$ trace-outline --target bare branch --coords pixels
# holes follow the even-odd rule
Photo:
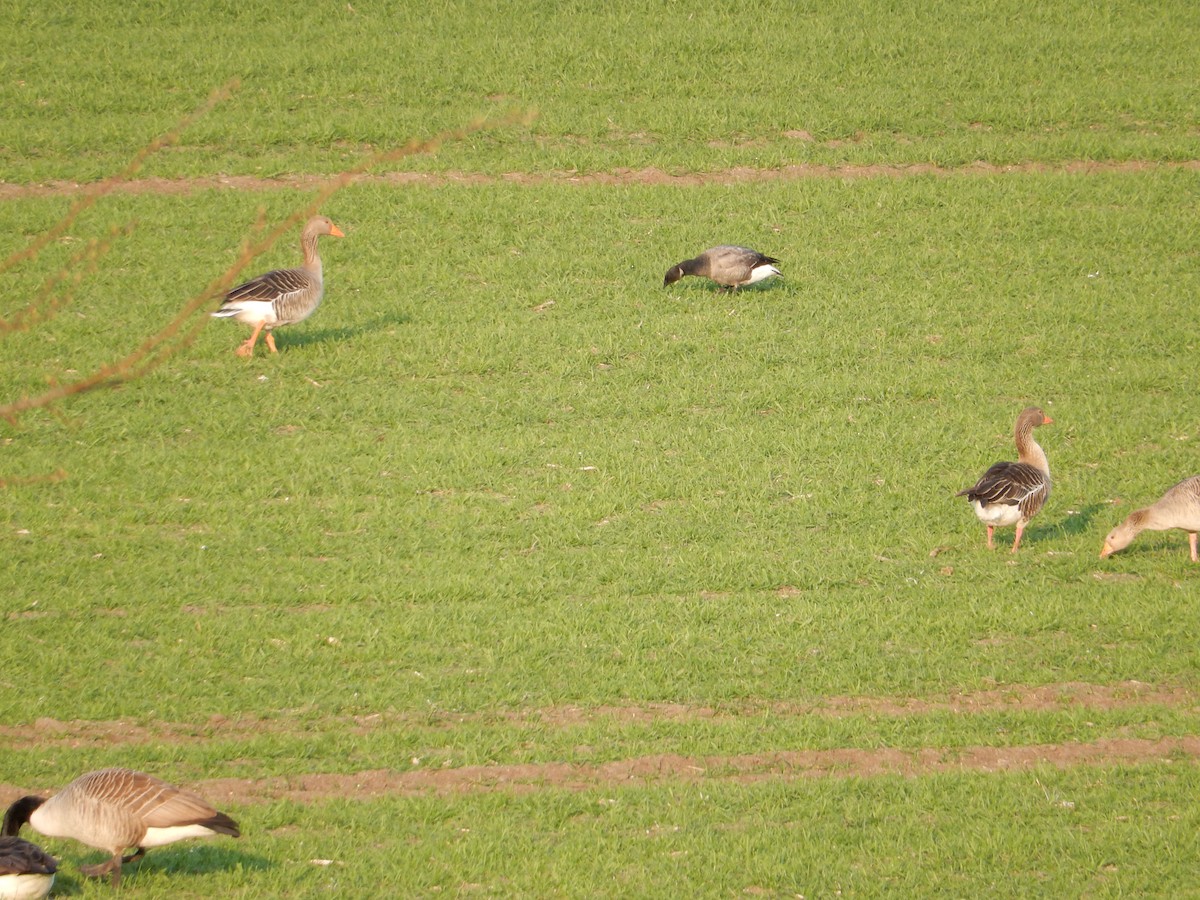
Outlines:
[[[359,165],[330,178],[320,187],[315,198],[264,234],[260,215],[257,240],[247,240],[234,263],[202,290],[191,297],[169,322],[122,359],[105,365],[86,377],[54,386],[39,395],[25,397],[0,407],[0,416],[14,424],[21,414],[30,410],[49,406],[66,397],[140,377],[192,342],[207,322],[207,316],[187,324],[198,311],[232,287],[245,267],[297,224],[315,214],[324,202],[369,170],[379,165],[413,155],[433,152],[448,141],[459,140],[485,129],[498,128],[531,121],[533,113],[517,111],[495,120],[480,118],[462,127],[445,131],[425,140],[413,140],[402,147],[373,154]],[[124,171],[99,183],[96,189],[75,204],[64,219],[27,249],[16,254],[0,266],[0,272],[20,261],[33,258],[55,236],[62,233],[79,213],[139,169],[149,155],[174,141],[185,127],[226,97],[235,85],[235,81],[212,93],[208,102],[184,120],[172,132],[148,145]],[[106,243],[99,241],[83,255],[91,272],[116,235],[112,234]]]
[[[65,264],[63,268],[46,280],[31,303],[7,319],[0,318],[0,333],[24,330],[39,322],[48,320],[54,316],[60,308],[72,299],[74,289],[85,277],[94,273],[102,260],[118,237],[128,235],[135,227],[130,223],[122,227],[113,227],[106,238],[91,240]],[[62,293],[55,295],[55,290],[65,281],[69,283]]]
[[[175,128],[163,135],[154,139],[139,151],[125,169],[98,182],[85,191],[84,195],[74,202],[63,217],[56,224],[33,240],[25,249],[14,252],[0,264],[0,274],[20,263],[35,259],[44,247],[67,231],[81,213],[92,206],[101,198],[112,191],[120,184],[132,178],[143,166],[148,158],[162,149],[175,143],[181,134],[196,121],[230,96],[240,83],[236,77],[211,93],[206,101],[178,122]]]

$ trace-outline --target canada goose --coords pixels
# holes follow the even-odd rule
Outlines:
[[[1016,533],[1011,552],[1017,551],[1026,525],[1041,509],[1050,493],[1051,481],[1046,454],[1032,436],[1033,428],[1054,422],[1038,407],[1029,407],[1020,413],[1015,424],[1015,442],[1018,453],[1018,462],[999,462],[990,467],[974,486],[959,492],[955,496],[967,496],[977,515],[987,528],[987,547],[992,550],[994,528],[1016,525]]]
[[[301,267],[271,271],[245,282],[229,291],[221,307],[211,314],[219,318],[233,318],[254,328],[251,337],[237,348],[238,355],[251,357],[259,333],[265,328],[267,345],[273,354],[277,351],[272,331],[276,327],[300,322],[313,313],[321,301],[323,294],[322,264],[318,252],[318,237],[324,234],[342,238],[345,234],[326,216],[314,216],[304,227],[301,238],[304,260]]]
[[[52,887],[57,869],[57,861],[38,846],[15,836],[2,836],[0,840],[0,900],[39,900],[47,895]]]
[[[148,848],[162,846],[182,839],[225,834],[236,838],[241,836],[236,823],[198,796],[146,774],[128,769],[112,768],[89,773],[79,777],[48,799],[27,795],[14,802],[3,817],[3,835],[15,837],[26,822],[45,836],[70,838],[113,855],[109,862],[80,868],[85,875],[100,876],[111,872],[111,884],[119,884],[122,864],[139,860]],[[136,847],[132,855],[123,857],[123,851]]]
[[[782,275],[776,266],[780,261],[748,248],[730,245],[723,245],[708,249],[695,258],[685,260],[668,270],[664,279],[664,288],[689,275],[706,277],[733,292],[741,286],[758,282],[768,277]]]
[[[1182,529],[1188,532],[1191,562],[1200,562],[1197,551],[1197,534],[1200,530],[1200,476],[1192,476],[1171,487],[1160,499],[1150,506],[1133,512],[1106,537],[1100,556],[1104,558],[1127,547],[1142,530],[1159,530]]]

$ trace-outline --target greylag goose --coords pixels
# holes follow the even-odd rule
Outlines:
[[[1032,435],[1033,428],[1054,422],[1040,408],[1030,407],[1022,411],[1016,420],[1015,441],[1018,454],[1018,462],[998,462],[991,466],[973,487],[958,492],[956,496],[966,496],[987,530],[987,547],[992,550],[994,528],[1016,525],[1016,533],[1011,553],[1017,551],[1026,525],[1040,510],[1050,494],[1051,481],[1047,457]]]
[[[300,322],[312,314],[321,301],[324,291],[322,265],[318,252],[318,238],[323,235],[343,237],[344,233],[326,216],[315,216],[309,220],[302,231],[301,244],[304,260],[301,267],[268,272],[231,289],[219,309],[212,313],[213,317],[235,319],[254,328],[250,338],[237,348],[238,356],[251,356],[260,331],[266,330],[266,343],[272,353],[277,351],[272,331],[276,327]]]
[[[1107,535],[1099,558],[1104,558],[1127,547],[1139,533],[1145,530],[1161,531],[1175,529],[1182,529],[1188,532],[1191,562],[1200,562],[1197,550],[1197,534],[1200,530],[1200,476],[1192,476],[1171,487],[1159,500],[1149,507],[1136,510]]]
[[[85,875],[98,876],[111,873],[111,884],[119,884],[122,864],[139,860],[148,848],[162,846],[182,839],[226,834],[236,838],[241,836],[236,823],[198,796],[146,774],[128,769],[112,768],[89,773],[79,777],[48,799],[27,795],[14,802],[4,816],[2,834],[15,837],[26,822],[43,835],[73,839],[113,855],[108,862],[80,868]],[[132,855],[123,857],[123,851],[136,847]]]
[[[664,288],[689,275],[705,277],[734,292],[738,287],[755,283],[771,276],[780,276],[781,272],[775,267],[780,261],[748,248],[729,245],[723,245],[708,249],[695,258],[685,260],[668,270],[664,279]]]
[[[47,895],[52,887],[57,869],[57,861],[35,844],[13,836],[0,837],[0,900],[39,900]]]

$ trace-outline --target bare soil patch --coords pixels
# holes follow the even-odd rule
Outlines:
[[[774,168],[735,167],[727,170],[692,173],[672,173],[653,167],[638,169],[621,168],[606,172],[584,173],[565,171],[538,173],[513,172],[497,175],[456,171],[438,173],[390,172],[357,176],[355,183],[399,185],[491,184],[503,182],[528,185],[554,183],[627,185],[636,184],[690,186],[824,178],[840,179],[1012,175],[1064,173],[1073,174],[1136,173],[1151,170],[1181,169],[1200,172],[1200,160],[1176,162],[1075,160],[1053,163],[1034,162],[1006,165],[978,162],[953,168],[929,164],[826,165],[803,163]],[[328,183],[333,176],[311,175],[291,175],[275,178],[217,175],[174,179],[149,177],[122,182],[111,188],[115,193],[133,194],[186,195],[209,190],[265,191],[278,190],[313,190]],[[54,181],[38,184],[0,183],[0,201],[42,197],[74,196],[92,190],[95,185],[70,181]]]
[[[472,766],[404,771],[380,769],[347,774],[308,774],[257,779],[229,778],[211,779],[188,786],[219,805],[271,802],[281,800],[308,803],[329,799],[366,799],[385,796],[413,796],[505,792],[524,794],[542,790],[584,790],[600,788],[643,787],[672,782],[729,782],[790,781],[826,777],[920,776],[941,773],[1024,771],[1041,767],[1061,768],[1175,762],[1195,765],[1200,759],[1200,735],[1157,739],[1108,739],[1091,742],[1000,747],[979,746],[953,749],[927,748],[915,750],[850,748],[827,750],[807,750],[723,756],[652,755],[600,764],[558,763]],[[0,805],[5,806],[34,789],[0,784]]]
[[[999,710],[1022,711],[1057,711],[1073,708],[1108,710],[1147,705],[1160,705],[1178,708],[1196,706],[1198,698],[1189,688],[1150,685],[1134,680],[1111,685],[1099,685],[1075,682],[1036,686],[1011,685],[991,690],[927,698],[826,697],[808,703],[741,704],[737,706],[701,707],[672,704],[656,704],[644,706],[579,708],[569,707],[535,710],[524,715],[539,715],[543,720],[563,724],[577,724],[605,717],[634,721],[668,718],[673,719],[716,718],[770,713],[775,716],[817,715],[838,718],[858,715],[903,716],[948,712],[962,714],[977,714]]]
[[[732,719],[764,716],[783,717],[814,716],[833,718],[860,716],[908,717],[941,713],[980,714],[999,711],[1053,712],[1079,708],[1101,711],[1150,706],[1184,709],[1200,706],[1200,698],[1191,688],[1129,681],[1108,685],[1073,682],[1034,686],[1008,685],[985,691],[922,698],[825,696],[808,702],[743,702],[708,706],[668,703],[635,705],[561,706],[470,713],[424,711],[417,715],[398,712],[380,712],[347,717],[315,716],[310,710],[281,711],[268,717],[230,719],[216,714],[203,722],[191,723],[38,719],[30,725],[0,726],[0,747],[17,750],[62,746],[74,749],[101,746],[189,743],[195,741],[244,741],[267,735],[308,734],[333,730],[363,734],[379,729],[451,729],[460,725],[493,722],[569,728],[607,721],[620,724]]]
[[[785,751],[762,754],[693,757],[670,754],[653,755],[595,765],[559,763],[479,766],[412,771],[374,770],[347,775],[326,774],[264,779],[214,779],[199,786],[207,796],[243,803],[286,799],[303,802],[332,798],[450,794],[504,791],[523,793],[549,789],[582,790],[607,787],[648,786],[667,781],[728,781],[740,783],[825,777],[919,776],[947,772],[996,772],[1021,771],[1043,766],[1060,768],[1187,760],[1194,765],[1200,757],[1200,736],[1158,739],[1109,739],[1089,743],[917,750],[843,748],[831,750]]]
[[[1064,768],[1177,760],[1200,763],[1200,735],[1157,739],[1111,738],[1079,743],[967,748],[782,750],[777,752],[721,756],[652,755],[597,764],[581,763],[500,764],[396,770],[384,769],[345,774],[299,774],[287,777],[213,779],[194,786],[208,797],[238,803],[265,802],[282,799],[309,802],[329,798],[509,791],[519,793],[548,789],[578,790],[673,781],[714,780],[744,782],[821,777],[915,776],[943,772],[1002,772],[1048,766]],[[567,728],[605,720],[621,723],[699,720],[764,715],[821,716],[915,716],[944,712],[969,715],[997,711],[1109,710],[1136,707],[1195,708],[1198,696],[1189,688],[1129,681],[1111,685],[1076,683],[1002,688],[930,698],[827,697],[805,703],[747,703],[713,706],[674,704],[584,707],[564,706],[468,714],[415,715],[380,713],[350,717],[315,717],[304,711],[284,712],[270,718],[230,720],[217,715],[202,723],[61,721],[45,718],[28,725],[0,727],[0,746],[15,749],[104,746],[247,740],[266,734],[308,734],[331,729],[363,733],[382,728],[452,728],[468,722],[494,722]],[[0,806],[25,793],[52,790],[54,785],[32,788],[0,784]]]

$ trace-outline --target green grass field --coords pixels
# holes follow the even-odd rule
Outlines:
[[[136,767],[198,790],[240,822],[245,837],[154,849],[121,883],[127,897],[490,896],[1188,896],[1196,893],[1200,616],[1184,532],[1148,533],[1110,560],[1096,558],[1109,528],[1200,466],[1195,386],[1200,104],[1194,65],[1200,14],[1192,5],[936,4],[928,8],[660,3],[619,7],[450,4],[431,10],[344,1],[282,15],[269,3],[47,8],[9,2],[0,45],[0,259],[52,228],[78,195],[43,181],[90,182],[115,172],[231,77],[241,84],[213,110],[38,255],[0,273],[0,317],[10,322],[88,241],[133,224],[50,318],[0,335],[0,405],[84,376],[132,351],[234,261],[257,219],[276,224],[316,195],[269,179],[335,175],[382,151],[512,109],[539,114],[374,170],[427,173],[424,183],[365,179],[323,204],[347,238],[322,240],[327,300],[308,322],[278,331],[279,355],[234,356],[246,328],[218,320],[147,376],[1,422],[0,804],[111,764]],[[1036,433],[1054,471],[1054,492],[1014,558],[1008,530],[993,553],[960,491],[996,460],[1013,458],[1012,421],[1034,403],[1056,420]],[[729,296],[694,278],[662,288],[667,267],[716,243],[744,243],[780,259],[785,277]],[[24,832],[63,859],[57,894],[110,896],[77,871],[96,851]],[[299,262],[294,229],[245,274]],[[257,187],[185,189],[189,179],[257,175]]]

